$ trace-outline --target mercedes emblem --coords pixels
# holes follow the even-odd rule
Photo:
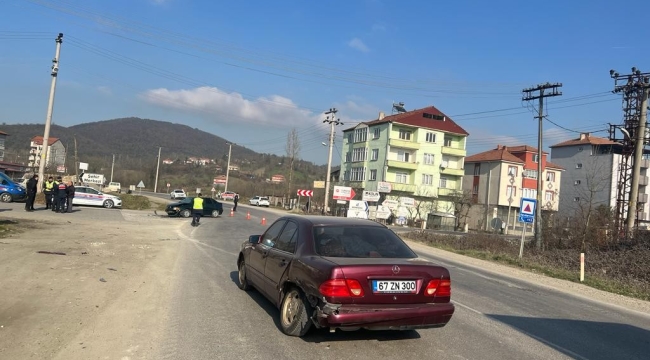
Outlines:
[[[394,274],[398,274],[400,271],[400,270],[399,266],[395,265],[392,267],[392,271]]]

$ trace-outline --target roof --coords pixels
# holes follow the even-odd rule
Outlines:
[[[391,122],[401,124],[425,128],[467,136],[469,133],[457,124],[449,117],[433,106],[429,106],[421,109],[385,116],[384,118],[361,123],[369,126]],[[357,126],[344,130],[345,132],[355,128]]]
[[[42,145],[43,143],[43,136],[35,136],[30,140],[38,145]],[[53,137],[49,137],[48,140],[48,145],[50,146],[54,144],[55,142],[59,141],[59,138]]]
[[[549,161],[546,161],[546,166],[547,168],[551,168],[559,170],[563,170],[565,169],[561,166],[557,164],[553,163]]]
[[[341,217],[326,216],[314,215],[296,215],[290,214],[282,217],[283,218],[289,218],[301,223],[307,222],[314,226],[364,226],[379,227],[386,228],[385,226],[379,223],[372,220],[364,219]]]
[[[526,164],[523,160],[514,155],[513,153],[518,153],[526,151],[531,152],[537,152],[537,148],[534,148],[527,145],[524,145],[512,147],[497,145],[497,149],[489,150],[484,152],[469,156],[465,158],[465,163],[487,162],[494,161],[509,162],[513,163]],[[562,170],[565,168],[546,160],[546,167],[556,169]],[[544,154],[548,154],[545,151]]]
[[[550,146],[550,148],[565,147],[580,145],[621,145],[618,143],[605,138],[593,136],[589,133],[581,133],[578,138],[569,140]]]
[[[0,135],[8,135],[8,134],[2,131],[0,131]]]
[[[538,149],[534,147],[526,145],[521,145],[517,146],[508,146],[507,149],[512,153],[530,152],[534,153],[538,153]],[[548,154],[548,152],[543,151],[542,153],[544,154]]]

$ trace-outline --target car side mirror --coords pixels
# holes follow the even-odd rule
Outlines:
[[[261,235],[252,235],[250,236],[249,237],[249,243],[254,244],[260,243],[259,242]]]

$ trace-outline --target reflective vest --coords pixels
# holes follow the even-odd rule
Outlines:
[[[193,199],[193,209],[196,210],[202,210],[203,208],[203,199],[198,197],[197,197]]]
[[[55,183],[54,181],[46,181],[45,184],[45,191],[52,191],[54,187]]]

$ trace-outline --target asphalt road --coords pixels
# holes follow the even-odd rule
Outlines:
[[[170,306],[161,316],[166,316],[168,325],[164,341],[151,357],[157,359],[391,359],[565,359],[647,359],[650,352],[650,318],[606,305],[571,296],[510,278],[491,274],[478,269],[423,254],[419,255],[438,261],[450,269],[452,277],[452,297],[457,309],[450,323],[445,328],[404,332],[379,332],[367,331],[330,333],[326,330],[312,331],[305,339],[284,336],[278,328],[278,310],[256,291],[244,292],[237,288],[236,258],[241,243],[251,235],[261,233],[266,227],[259,223],[264,216],[269,224],[278,217],[277,212],[242,206],[233,218],[228,216],[231,204],[226,203],[223,217],[202,219],[200,228],[189,226],[190,219],[169,219],[188,222],[177,235],[183,241],[172,281],[174,285]],[[251,212],[252,220],[245,219],[247,210]]]

